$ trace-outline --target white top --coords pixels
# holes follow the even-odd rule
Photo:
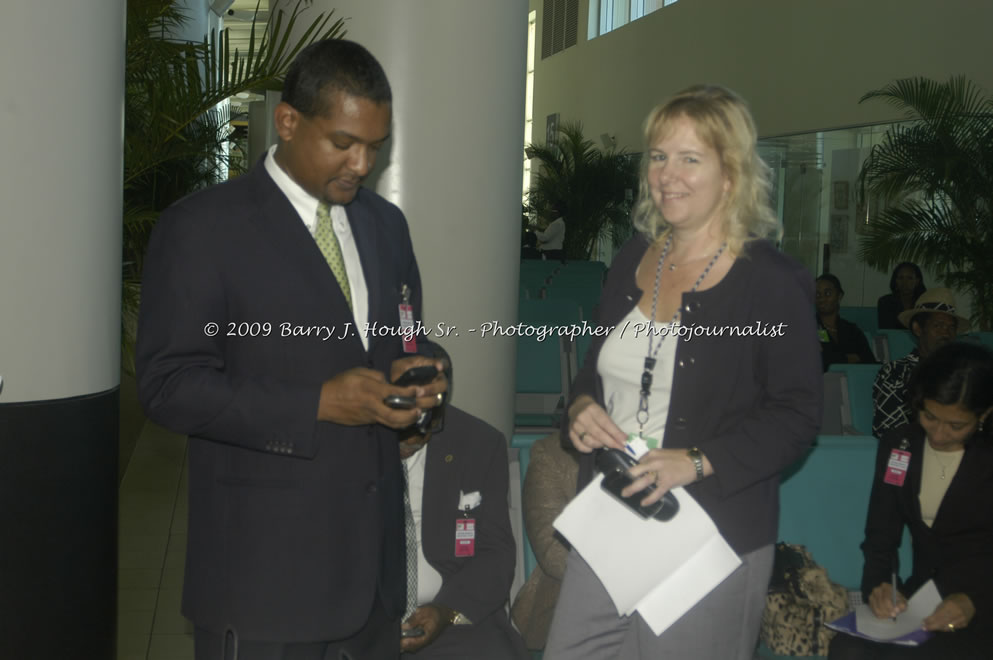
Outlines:
[[[364,330],[368,320],[368,291],[357,247],[343,205],[331,205],[330,212],[332,226],[339,243],[351,291],[352,311],[358,334],[365,348],[368,349],[368,338]],[[269,147],[264,163],[267,172],[297,211],[311,235],[315,233],[317,220],[316,213],[320,200],[312,196],[298,184],[279,166],[274,157],[276,145]]]
[[[536,230],[535,234],[540,244],[540,250],[557,250],[562,249],[566,230],[564,218],[560,217],[549,224],[545,230]]]
[[[418,554],[417,597],[418,606],[433,602],[442,587],[442,575],[427,562],[423,551],[422,534],[423,489],[427,448],[423,447],[404,461],[407,471],[407,485],[411,508],[416,530]],[[452,532],[452,542],[454,547],[454,536],[455,528],[453,515]]]
[[[964,451],[938,452],[931,447],[929,441],[925,438],[923,455],[921,485],[919,496],[922,520],[928,527],[932,526],[946,491],[960,464]]]
[[[653,348],[658,347],[649,402],[649,418],[644,430],[644,437],[657,439],[661,447],[670,401],[674,362],[678,337],[668,335],[669,323],[650,322],[636,304],[633,309],[608,335],[599,355],[597,367],[603,385],[605,408],[608,414],[621,430],[629,434],[638,432],[639,426],[636,417],[640,400],[641,378],[644,371],[644,360],[648,355],[649,325],[654,335],[652,340]]]

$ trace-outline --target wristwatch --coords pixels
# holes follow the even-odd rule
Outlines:
[[[694,465],[696,473],[696,481],[701,481],[704,477],[704,472],[703,455],[697,447],[693,447],[687,450],[687,455],[692,461]]]
[[[448,623],[452,625],[468,625],[472,623],[463,613],[452,610],[449,618]]]

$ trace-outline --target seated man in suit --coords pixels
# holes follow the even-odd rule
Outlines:
[[[882,438],[886,432],[910,422],[910,405],[908,394],[910,378],[919,362],[940,346],[954,339],[956,335],[968,332],[970,327],[969,320],[956,314],[956,302],[953,291],[946,288],[931,288],[921,295],[912,309],[901,312],[898,317],[901,323],[910,329],[918,340],[918,347],[904,358],[886,363],[882,366],[873,384],[873,396],[874,410],[872,430],[875,438]]]
[[[421,433],[416,427],[401,434],[400,451],[406,476],[409,507],[407,527],[408,595],[402,657],[420,660],[443,658],[483,660],[514,660],[528,658],[522,639],[511,625],[505,609],[515,569],[516,544],[511,530],[508,503],[509,464],[505,437],[493,427],[449,404],[436,410],[427,433]],[[435,344],[435,356],[445,364],[448,382],[451,389],[451,364],[445,351]]]

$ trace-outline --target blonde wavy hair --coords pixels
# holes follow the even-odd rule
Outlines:
[[[719,154],[723,174],[729,179],[729,189],[720,208],[730,253],[734,256],[740,255],[746,241],[758,238],[781,238],[782,229],[770,205],[771,171],[756,152],[757,130],[746,104],[736,93],[718,85],[696,85],[684,90],[651,111],[645,121],[643,130],[646,148],[642,156],[638,199],[633,210],[633,226],[654,241],[667,234],[670,227],[653,200],[648,179],[651,148],[667,133],[673,120],[684,117],[694,122],[697,137]]]

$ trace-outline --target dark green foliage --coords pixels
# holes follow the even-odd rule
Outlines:
[[[317,40],[339,37],[343,34],[342,20],[331,21],[331,12],[319,14],[296,43],[288,41],[303,5],[299,1],[289,14],[275,13],[268,27],[254,23],[248,53],[230,51],[227,31],[206,35],[200,43],[171,39],[188,19],[174,0],[128,0],[125,75],[122,337],[122,365],[133,373],[133,348],[139,300],[142,261],[150,233],[160,212],[181,197],[218,181],[226,168],[225,147],[231,130],[228,113],[217,107],[222,101],[241,92],[281,88],[283,76],[299,50]]]
[[[902,79],[862,97],[861,102],[878,98],[900,109],[910,122],[893,126],[885,135],[882,143],[874,146],[860,173],[862,193],[876,196],[880,203],[880,212],[871,218],[861,244],[861,255],[870,265],[886,271],[897,262],[909,260],[934,271],[948,286],[970,293],[973,300],[973,321],[982,329],[990,329],[993,318],[993,100],[963,77],[954,77],[944,84],[925,78]]]
[[[630,212],[638,186],[638,160],[622,150],[601,150],[583,136],[582,124],[576,122],[565,122],[560,126],[555,144],[529,144],[526,151],[538,160],[528,202],[528,211],[550,221],[551,208],[558,208],[565,220],[566,228],[564,247],[568,259],[589,259],[595,239],[611,237],[617,245],[631,234]],[[630,191],[631,198],[626,198],[626,191]]]

